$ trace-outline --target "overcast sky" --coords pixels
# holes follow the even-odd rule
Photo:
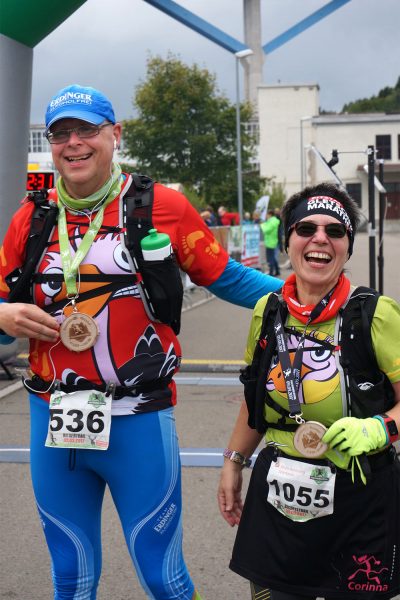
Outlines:
[[[234,102],[235,96],[235,59],[230,53],[141,0],[86,0],[88,1],[34,49],[31,123],[41,123],[48,100],[61,88],[71,83],[94,86],[102,90],[112,100],[118,120],[134,116],[132,101],[136,85],[146,78],[146,59],[152,54],[166,58],[169,50],[187,64],[196,63],[216,74],[218,88]],[[320,87],[320,104],[322,109],[340,111],[346,102],[373,95],[386,86],[394,86],[400,74],[400,0],[352,0],[350,2],[266,57],[264,68],[264,83],[318,83]],[[261,0],[262,12],[262,43],[264,44],[319,8],[327,4],[329,0]],[[182,5],[243,42],[243,0],[176,0]]]

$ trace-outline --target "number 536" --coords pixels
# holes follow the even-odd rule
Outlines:
[[[50,430],[54,432],[59,431],[65,426],[65,429],[73,433],[77,433],[83,430],[85,426],[90,433],[99,433],[103,431],[104,427],[104,422],[101,417],[104,417],[104,413],[100,411],[92,411],[86,414],[84,414],[81,410],[73,409],[69,410],[64,414],[64,409],[50,409]],[[72,422],[70,422],[72,417]]]

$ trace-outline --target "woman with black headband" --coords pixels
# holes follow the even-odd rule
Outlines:
[[[327,183],[305,189],[288,200],[282,210],[286,247],[293,269],[280,291],[261,298],[254,309],[245,356],[248,366],[242,373],[246,399],[243,403],[227,448],[218,491],[219,509],[230,526],[239,525],[230,568],[250,581],[252,600],[374,599],[389,599],[400,593],[400,466],[392,443],[397,440],[400,427],[400,307],[395,301],[365,288],[354,288],[344,273],[344,267],[351,254],[360,213],[356,204],[342,188]],[[266,443],[255,462],[244,507],[241,500],[242,472],[264,435]],[[368,363],[368,343],[371,347],[372,363]],[[355,376],[357,360],[362,366]]]

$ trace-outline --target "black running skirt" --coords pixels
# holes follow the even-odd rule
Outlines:
[[[400,593],[400,464],[394,453],[386,451],[372,467],[371,478],[366,486],[358,478],[352,483],[351,473],[337,469],[333,514],[305,522],[294,522],[281,514],[267,502],[268,489],[267,476],[271,462],[276,456],[276,450],[266,448],[261,451],[254,467],[229,567],[238,574],[263,587],[286,592],[337,599],[346,598],[370,600],[377,598],[388,599]],[[302,460],[306,462],[322,462]]]

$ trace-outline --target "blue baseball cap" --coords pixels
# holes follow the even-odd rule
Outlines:
[[[97,125],[106,120],[114,124],[116,121],[113,108],[109,100],[105,97],[103,93],[91,87],[85,87],[74,84],[60,90],[50,101],[47,108],[45,118],[46,130],[55,122],[61,119],[68,118],[76,118]]]

